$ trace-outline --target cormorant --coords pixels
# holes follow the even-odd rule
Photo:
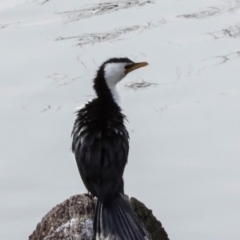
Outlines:
[[[96,93],[96,98],[86,103],[84,107],[77,112],[77,117],[75,121],[72,133],[73,140],[72,143],[72,150],[75,156],[78,168],[82,179],[86,188],[92,195],[98,199],[94,218],[94,239],[129,240],[144,240],[148,239],[144,228],[134,213],[129,204],[124,198],[124,193],[123,172],[128,159],[129,143],[129,136],[124,124],[125,116],[122,112],[118,102],[118,97],[116,89],[116,84],[120,81],[130,72],[141,67],[148,65],[146,62],[136,63],[127,58],[111,58],[102,64],[96,74],[93,87]]]

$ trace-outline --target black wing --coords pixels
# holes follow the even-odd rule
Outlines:
[[[75,155],[79,171],[83,181],[87,189],[102,202],[109,200],[118,192],[123,192],[123,180],[122,178],[125,166],[127,162],[129,146],[128,138],[128,133],[124,125],[124,117],[118,109],[113,109],[104,116],[104,118],[100,118],[101,114],[95,110],[94,101],[78,112],[73,131],[73,138],[72,149]]]

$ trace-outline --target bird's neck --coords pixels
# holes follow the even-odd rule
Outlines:
[[[114,104],[119,105],[119,99],[120,101],[119,95],[116,88],[116,84],[107,84],[107,83],[103,77],[101,77],[97,76],[94,81],[94,88],[97,96],[99,100],[100,100],[105,104]]]
[[[116,88],[116,85],[109,87],[108,85],[108,87],[111,93],[113,99],[118,106],[120,103],[120,98],[118,92]]]

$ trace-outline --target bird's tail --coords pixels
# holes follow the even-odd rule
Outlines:
[[[100,240],[104,239],[113,240],[148,240],[145,228],[142,225],[133,211],[129,203],[125,200],[123,196],[119,195],[109,203],[103,203],[103,204],[98,201],[95,212],[94,223],[94,240]]]

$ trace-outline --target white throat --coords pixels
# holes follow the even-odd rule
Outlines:
[[[125,73],[125,69],[126,63],[107,63],[104,68],[104,76],[106,80],[107,85],[110,90],[114,100],[118,105],[120,102],[120,100],[119,95],[116,89],[116,87],[117,83],[123,79],[126,75]]]
[[[114,100],[119,106],[120,103],[120,97],[118,92],[116,88],[116,84],[115,86],[109,87],[110,90]]]

